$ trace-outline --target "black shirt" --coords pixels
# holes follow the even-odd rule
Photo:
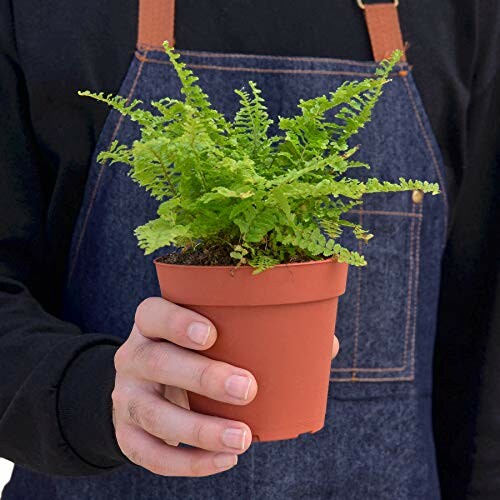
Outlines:
[[[0,455],[42,472],[72,475],[98,473],[125,461],[115,442],[110,411],[114,375],[113,356],[121,341],[102,332],[82,334],[77,327],[57,319],[70,239],[83,194],[90,159],[108,110],[104,105],[77,97],[78,88],[117,93],[133,55],[136,37],[137,0],[36,1],[32,0],[0,0],[0,380]],[[456,499],[463,496],[473,470],[472,456],[493,472],[497,455],[482,454],[484,438],[494,434],[500,449],[500,394],[487,388],[495,379],[495,339],[493,332],[494,291],[498,283],[497,188],[500,156],[499,123],[500,7],[495,0],[402,1],[399,10],[404,38],[409,44],[408,57],[445,161],[452,212],[448,243],[444,260],[436,359],[435,419],[436,439],[444,495]],[[179,0],[176,9],[176,40],[178,49],[371,60],[371,52],[363,14],[354,0],[230,0]],[[481,369],[487,341],[488,369],[481,389],[489,410],[482,413],[479,428],[489,432],[474,439]],[[500,487],[498,472],[487,479],[476,477],[475,489]],[[446,479],[453,475],[463,478],[463,488],[453,492]]]

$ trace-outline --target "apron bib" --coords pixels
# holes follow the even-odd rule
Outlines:
[[[233,470],[207,478],[164,478],[129,464],[103,475],[80,478],[47,477],[16,467],[4,499],[74,500],[179,499],[389,499],[439,499],[439,493],[431,419],[432,363],[442,253],[445,239],[447,207],[442,160],[408,64],[400,63],[375,110],[372,120],[360,134],[358,159],[372,165],[371,175],[396,182],[401,177],[424,179],[441,184],[442,196],[422,196],[420,192],[373,195],[351,217],[377,235],[363,250],[369,263],[366,268],[350,268],[346,294],[341,298],[336,332],[342,348],[332,367],[328,411],[324,430],[289,441],[253,444]],[[145,297],[160,295],[153,263],[138,247],[132,229],[156,216],[157,202],[130,179],[124,166],[102,167],[94,158],[90,167],[84,200],[74,233],[65,292],[65,316],[86,331],[100,331],[126,338],[131,330],[135,308]],[[312,98],[335,89],[345,80],[363,79],[373,74],[377,63],[306,57],[284,57],[180,51],[184,62],[194,70],[214,106],[228,116],[235,114],[238,103],[233,91],[254,79],[262,90],[272,116],[294,114],[299,98]],[[141,0],[139,36],[137,51],[119,93],[146,102],[166,96],[180,98],[178,79],[160,44],[165,39],[173,40],[173,0]],[[398,23],[395,5],[366,6],[366,18],[375,53],[397,47],[401,37],[386,37],[388,24]],[[137,125],[111,110],[95,151],[106,149],[113,140],[129,143],[138,137]],[[346,232],[343,243],[354,250],[361,244]]]

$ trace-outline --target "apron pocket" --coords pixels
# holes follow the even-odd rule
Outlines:
[[[421,230],[423,214],[421,205],[414,204],[410,211],[394,211],[394,204],[390,210],[379,209],[354,211],[349,218],[363,225],[376,236],[367,245],[357,240],[347,230],[341,240],[348,248],[357,249],[365,255],[368,263],[364,268],[350,268],[346,294],[340,298],[336,333],[342,346],[339,354],[332,364],[331,381],[336,382],[392,382],[413,380],[415,371],[415,343]]]

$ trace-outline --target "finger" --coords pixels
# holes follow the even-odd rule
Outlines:
[[[240,454],[247,450],[251,443],[252,438],[250,429],[246,424],[217,417],[202,415],[179,407],[168,402],[157,395],[142,393],[139,400],[130,400],[128,405],[129,421],[151,434],[167,442],[180,442],[205,450]]]
[[[332,348],[332,359],[334,359],[337,355],[339,351],[340,347],[338,339],[336,336],[334,336]]]
[[[189,410],[190,408],[188,397],[186,391],[182,389],[170,386],[165,386],[163,395],[165,399],[178,406]],[[178,446],[180,441],[165,440],[166,443],[172,446]]]
[[[138,344],[128,361],[127,369],[135,377],[166,385],[177,387],[200,394],[212,399],[237,405],[244,405],[253,400],[257,392],[257,382],[250,372],[223,362],[213,360],[202,355],[166,342],[155,342],[149,341]]]
[[[165,386],[163,395],[165,399],[178,406],[184,408],[188,410],[190,409],[189,400],[186,391],[182,389],[175,387],[169,386]]]
[[[120,446],[124,454],[134,463],[147,469],[156,474],[164,476],[177,476],[200,477],[216,474],[228,470],[236,465],[238,458],[236,454],[226,453],[217,453],[191,448],[175,448],[167,445],[162,441],[139,428],[129,425],[122,430],[123,436]]]
[[[152,297],[145,300],[138,306],[135,316],[135,322],[141,334],[149,339],[163,339],[187,348],[196,350],[207,349],[213,345],[217,336],[215,327],[208,319],[195,312],[172,303],[158,297]]]

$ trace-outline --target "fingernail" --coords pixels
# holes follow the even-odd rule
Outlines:
[[[194,322],[189,325],[187,330],[187,334],[191,341],[197,344],[201,345],[205,345],[207,342],[210,334],[210,330],[211,326],[207,324],[199,322]]]
[[[246,376],[233,375],[229,377],[226,381],[225,385],[226,391],[230,396],[243,400],[247,400],[251,385],[252,382],[250,378]]]
[[[238,459],[236,455],[230,454],[217,454],[214,458],[214,465],[218,468],[223,469],[227,468],[232,467],[237,464]]]
[[[245,446],[246,430],[239,429],[235,428],[229,428],[224,430],[222,436],[222,440],[225,446],[239,450],[243,450]]]

